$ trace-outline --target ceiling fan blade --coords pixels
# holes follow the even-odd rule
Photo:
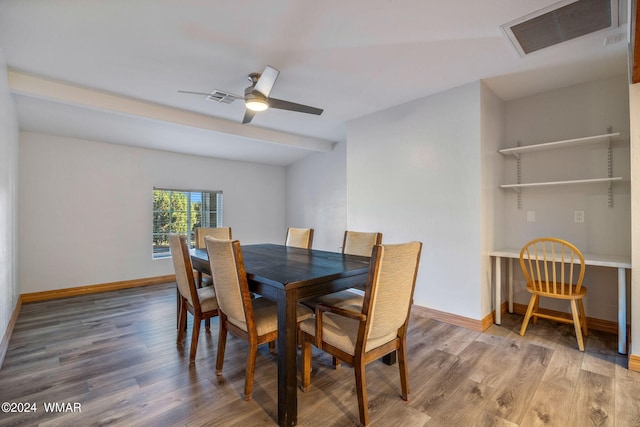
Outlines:
[[[321,115],[324,109],[321,109],[309,106],[282,100],[274,98],[268,98],[269,108],[274,108],[305,113],[317,115]]]
[[[257,91],[266,97],[269,97],[269,94],[275,83],[277,79],[279,74],[278,70],[272,67],[267,65],[255,85],[254,90]]]
[[[208,96],[212,94],[211,93],[197,92],[188,91],[178,90],[179,93],[192,94]]]
[[[256,112],[248,109],[245,109],[245,114],[243,119],[242,124],[246,124],[250,122],[253,118],[255,116]]]

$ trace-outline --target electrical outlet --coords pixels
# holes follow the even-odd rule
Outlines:
[[[583,211],[574,211],[574,222],[577,223],[584,223],[585,219],[585,212]]]
[[[532,222],[530,223],[536,222],[536,212],[534,211],[527,211],[527,222]]]

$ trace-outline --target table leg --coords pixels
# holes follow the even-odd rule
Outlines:
[[[384,363],[391,366],[397,362],[397,358],[396,351],[394,351],[382,357],[382,359],[383,363]]]
[[[508,258],[508,309],[509,313],[513,313],[514,310],[513,305],[513,260],[512,258]]]
[[[618,269],[618,352],[621,354],[627,354],[627,332],[626,297],[626,269],[620,266]]]
[[[494,268],[495,276],[495,322],[497,325],[501,324],[501,265],[501,256],[495,256],[495,264]]]
[[[278,355],[278,424],[281,426],[294,426],[297,422],[297,314],[296,310],[297,302],[297,292],[295,289],[279,291],[277,300],[278,310],[278,339],[277,343]]]

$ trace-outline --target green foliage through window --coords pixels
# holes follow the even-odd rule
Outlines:
[[[195,241],[195,227],[222,227],[222,192],[186,191],[163,189],[153,189],[153,258],[170,256],[168,234],[173,233],[188,235],[193,248]]]

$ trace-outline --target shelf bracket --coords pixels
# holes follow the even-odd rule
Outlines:
[[[519,155],[514,153],[515,158],[516,156],[517,162],[517,184],[521,184],[521,160]],[[519,188],[514,188],[515,191],[516,189],[517,195],[517,206],[518,210],[522,210],[522,198],[521,189]],[[518,146],[520,145],[520,141],[518,141]]]
[[[608,178],[613,178],[612,165],[612,155],[611,142],[611,138],[608,138],[607,157],[607,170]],[[609,182],[608,187],[608,207],[611,208],[613,207],[613,193],[612,184],[613,183]]]

